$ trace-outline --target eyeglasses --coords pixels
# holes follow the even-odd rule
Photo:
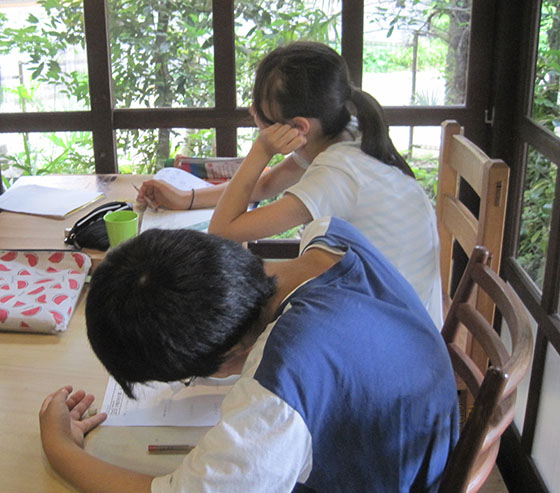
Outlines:
[[[196,377],[194,376],[189,378],[178,380],[186,387],[190,386],[195,381]]]

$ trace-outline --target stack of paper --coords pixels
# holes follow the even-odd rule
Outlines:
[[[96,191],[92,191],[71,189],[63,189],[33,185],[22,185],[12,187],[0,197],[0,208],[6,211],[53,217],[61,219],[73,213],[99,199],[103,197],[103,194]]]

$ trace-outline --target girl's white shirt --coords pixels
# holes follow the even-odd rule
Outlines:
[[[340,142],[332,145],[315,157],[299,181],[285,191],[298,197],[314,219],[327,216],[341,217],[351,223],[378,248],[409,282],[413,286],[439,330],[443,325],[441,283],[439,261],[439,240],[436,217],[432,204],[418,182],[395,167],[387,165],[360,150],[360,140],[348,142]],[[304,168],[305,161],[294,152],[294,159]]]

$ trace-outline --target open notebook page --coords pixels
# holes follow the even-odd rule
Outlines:
[[[201,231],[206,231],[213,213],[213,209],[207,209],[187,210],[183,211],[160,209],[156,211],[148,207],[144,213],[141,227],[141,231],[145,231],[152,228],[171,229],[193,229]],[[182,190],[198,189],[214,186],[203,180],[188,172],[178,168],[164,168],[156,173],[153,179],[163,180]]]

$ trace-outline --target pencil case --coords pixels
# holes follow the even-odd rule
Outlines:
[[[91,266],[91,258],[82,252],[53,250],[0,250],[0,331],[47,333],[59,333],[66,330]]]
[[[78,220],[72,227],[65,230],[65,238],[64,242],[79,249],[87,248],[104,251],[108,250],[109,246],[109,241],[105,225],[103,218],[107,213],[120,210],[133,210],[131,203],[115,201],[104,204],[96,208]]]

